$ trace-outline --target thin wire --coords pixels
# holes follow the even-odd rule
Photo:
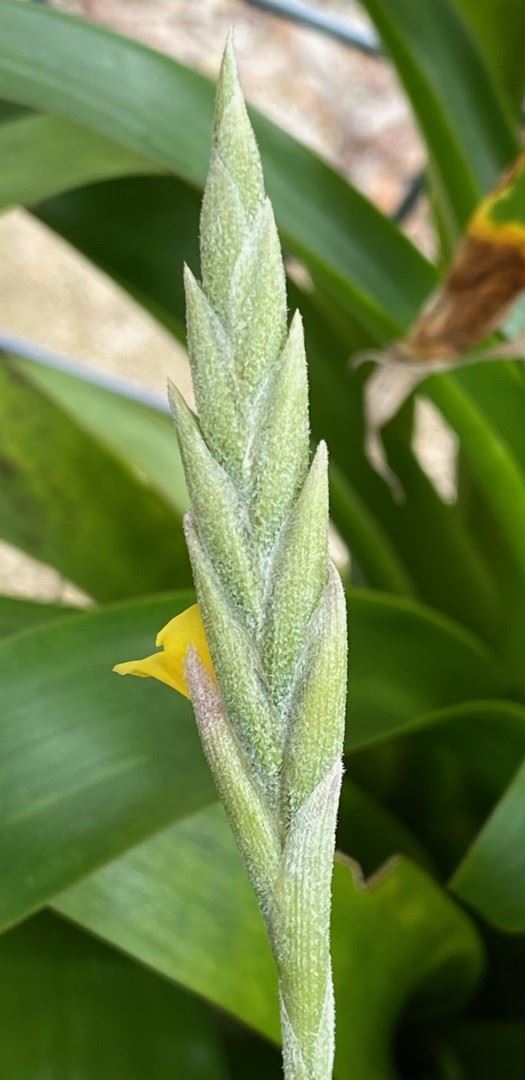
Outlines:
[[[348,23],[337,16],[308,5],[299,0],[244,0],[250,5],[310,27],[337,39],[348,45],[357,49],[365,54],[384,58],[379,39],[373,31],[362,31],[352,27]],[[390,216],[398,225],[403,223],[417,205],[425,187],[425,174],[422,172],[409,179],[406,189],[397,208]]]
[[[320,31],[370,56],[383,56],[380,40],[373,30],[364,30],[350,26],[348,22],[334,14],[323,11],[299,0],[244,0],[249,4],[274,14]]]
[[[425,189],[426,179],[426,175],[423,170],[408,180],[405,191],[396,210],[391,215],[392,220],[401,225],[407,219],[418,203]]]
[[[81,362],[61,356],[17,337],[0,332],[0,359],[7,360],[13,356],[47,368],[78,378],[89,384],[126,398],[131,401],[165,414],[170,415],[169,403],[160,395],[139,387],[125,379],[109,375],[84,366]]]

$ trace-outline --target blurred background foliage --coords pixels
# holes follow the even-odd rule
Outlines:
[[[191,580],[180,527],[186,496],[159,373],[171,365],[187,391],[183,323],[182,262],[197,270],[198,211],[209,149],[213,86],[195,67],[213,71],[222,46],[222,21],[238,18],[240,60],[262,106],[276,66],[284,64],[283,102],[292,102],[285,49],[274,59],[272,34],[320,58],[318,37],[243,3],[186,5],[158,0],[186,63],[133,39],[146,8],[149,44],[162,47],[155,4],[57,4],[58,11],[28,0],[0,0],[0,205],[26,208],[0,225],[8,251],[0,376],[0,536],[4,543],[4,594],[0,598],[0,928],[0,1075],[18,1080],[112,1080],[171,1076],[202,1080],[279,1075],[274,972],[258,914],[200,750],[189,705],[164,687],[114,679],[112,663],[148,651],[155,629],[191,601]],[[289,260],[290,302],[304,313],[311,375],[313,435],[326,438],[331,449],[334,550],[347,575],[351,643],[348,753],[334,885],[333,951],[338,1009],[337,1080],[453,1080],[525,1076],[525,386],[522,361],[467,366],[428,378],[384,433],[386,452],[406,496],[399,502],[365,456],[363,394],[371,368],[354,368],[348,358],[364,347],[384,347],[404,333],[447,268],[471,212],[517,154],[520,138],[525,10],[520,0],[367,0],[362,9],[344,0],[321,8],[378,37],[386,57],[364,57],[336,44],[337,64],[322,73],[327,94],[345,78],[348,129],[315,120],[313,76],[289,109],[298,138],[254,111],[268,186]],[[392,137],[388,165],[356,165],[360,105],[367,122],[396,83],[404,88],[395,99],[416,121],[401,152]],[[36,261],[30,295],[44,298],[23,342],[12,310],[31,306],[15,239],[23,236]],[[61,361],[41,347],[66,342],[69,301],[87,329],[74,352],[92,366]],[[411,196],[412,215],[404,232],[393,221],[407,177],[424,171]],[[61,308],[50,307],[50,280],[60,266]],[[201,64],[211,29],[217,39]],[[134,382],[107,376],[116,367]],[[88,263],[106,276],[89,277]]]

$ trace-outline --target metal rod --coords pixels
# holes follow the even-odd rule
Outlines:
[[[423,170],[408,180],[405,191],[397,208],[391,215],[393,221],[399,224],[403,223],[415,207],[424,191],[426,178]]]
[[[383,56],[380,40],[373,30],[363,30],[350,26],[348,22],[334,14],[323,11],[299,0],[244,0],[249,4],[274,14],[320,31],[370,56]]]
[[[31,362],[80,379],[89,384],[98,387],[165,414],[170,415],[169,403],[160,395],[137,386],[126,379],[109,375],[85,366],[79,361],[64,357],[27,341],[0,331],[0,359],[12,356]]]

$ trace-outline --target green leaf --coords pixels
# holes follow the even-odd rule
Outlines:
[[[77,613],[75,608],[59,604],[50,604],[37,602],[16,597],[0,596],[0,638],[25,630],[29,630],[41,625],[63,617],[69,614],[73,615]]]
[[[467,365],[456,370],[453,375],[453,383],[459,388],[467,403],[474,398],[477,407],[497,438],[504,443],[519,469],[525,473],[525,409],[523,375],[520,365],[509,363],[481,363],[475,366]],[[453,414],[443,402],[443,412],[453,418]],[[432,396],[434,381],[427,386]],[[522,219],[525,233],[525,204]],[[436,396],[436,404],[440,404]]]
[[[343,539],[347,544],[353,560],[357,560],[357,565],[367,584],[376,588],[396,594],[412,596],[414,592],[414,586],[397,553],[389,540],[388,535],[346,476],[332,463],[330,470],[330,515]],[[352,576],[354,579],[356,567],[352,565]]]
[[[155,631],[192,601],[190,593],[171,597],[68,617],[34,631],[5,638],[0,645],[0,682],[2,689],[0,788],[0,862],[3,868],[0,922],[5,926],[32,911],[57,891],[153,832],[214,798],[213,786],[200,748],[189,703],[162,685],[117,678],[110,670],[115,662],[151,652]]]
[[[380,866],[394,855],[405,855],[426,869],[432,869],[432,863],[423,847],[415,838],[410,831],[383,806],[345,776],[343,780],[337,830],[337,848],[349,856],[359,864],[366,877],[376,872]]]
[[[235,1030],[231,1032],[225,1051],[227,1055],[230,1080],[244,1080],[248,1074],[251,1080],[282,1080],[282,1061],[280,1053],[274,1046],[244,1027],[237,1026]]]
[[[2,1076],[25,1080],[48,1077],[57,1080],[113,1080],[117,1077],[139,1080],[151,1075],[157,1080],[171,1080],[176,1075],[188,1080],[225,1080],[226,1073],[214,1025],[204,1005],[52,915],[41,915],[6,935],[0,940],[0,1008],[2,1019],[2,1038],[0,1042],[0,1069]]]
[[[452,622],[409,600],[356,591],[349,596],[350,655],[351,653],[348,748],[355,750],[392,736],[428,712],[482,696],[498,696],[502,685],[496,662],[478,641]]]
[[[460,1080],[494,1080],[499,1077],[503,1080],[521,1080],[525,1072],[525,1030],[522,1022],[493,1022],[485,1018],[465,1023],[445,1035],[446,1045],[454,1056],[457,1072],[452,1075]]]
[[[19,203],[28,204],[62,191],[110,177],[151,171],[151,166],[146,159],[97,135],[57,118],[34,115],[11,120],[0,127],[0,149],[3,165],[0,181],[0,207],[5,208]],[[67,144],[67,155],[63,152]]]
[[[181,340],[185,341],[185,301],[183,283],[183,263],[187,263],[196,274],[199,270],[200,260],[198,245],[201,196],[195,188],[170,176],[141,176],[103,182],[47,199],[32,208],[37,217],[81,251],[123,287]]]
[[[519,770],[455,873],[450,884],[453,891],[464,901],[475,909],[489,922],[504,931],[517,933],[525,931],[525,847],[523,840],[525,833],[525,763]]]
[[[456,240],[481,194],[492,187],[502,169],[512,161],[517,152],[517,138],[498,87],[492,79],[481,52],[450,0],[435,0],[431,9],[410,0],[365,0],[365,6],[374,22],[395,65],[409,97],[430,154],[431,174],[445,218],[445,229],[452,242]]]
[[[525,8],[521,0],[456,0],[456,4],[476,36],[488,63],[514,108],[519,107],[525,86],[525,77],[521,45],[525,37]]]
[[[188,507],[187,493],[173,423],[166,410],[162,410],[162,401],[143,404],[103,385],[97,385],[85,378],[79,364],[78,373],[58,370],[41,362],[37,363],[13,356],[10,362],[23,372],[27,380],[40,389],[88,432],[128,461],[182,515]]]
[[[216,803],[201,813],[188,817],[184,822],[158,833],[98,873],[87,878],[55,900],[53,907],[154,969],[231,1012],[236,1016],[277,1041],[279,1031],[276,975],[263,923],[222,808]]]
[[[29,3],[19,4],[17,0],[4,0],[0,6],[0,96],[51,113],[78,124],[151,161],[159,171],[170,170],[193,185],[202,186],[206,172],[212,113],[212,86],[206,79],[166,56],[103,29]],[[400,324],[408,321],[432,284],[432,271],[419,254],[370,204],[324,163],[263,117],[253,117],[264,163],[267,186],[286,244],[329,282],[334,294],[345,301],[370,332],[382,336],[394,334]],[[370,251],[381,251],[381,259],[370,258]],[[408,295],[406,281],[412,282],[413,296]]]
[[[475,538],[467,529],[462,507],[458,503],[446,506],[419,465],[409,444],[401,413],[384,433],[384,442],[390,465],[407,497],[390,507],[390,531],[394,530],[400,549],[403,544],[410,553],[411,572],[418,584],[421,597],[430,605],[459,620],[491,643],[495,641],[499,624],[500,602],[492,575],[477,547]],[[459,398],[455,429],[461,438],[463,400]],[[432,536],[432,544],[421,542],[421,536]],[[491,432],[487,425],[485,439],[490,440]],[[448,388],[448,381],[443,377],[444,390]]]
[[[446,876],[453,872],[507,786],[515,775],[517,763],[525,756],[525,707],[505,701],[479,701],[438,711],[421,717],[394,737],[356,755],[352,758],[352,777],[402,821],[410,826]],[[419,782],[424,775],[425,785]]]
[[[523,686],[522,655],[525,642],[524,607],[525,586],[524,573],[524,548],[516,528],[525,513],[524,485],[525,469],[525,412],[522,372],[517,364],[484,363],[460,368],[446,378],[433,378],[425,385],[429,396],[458,433],[461,441],[461,468],[460,505],[470,530],[483,554],[501,598],[501,617],[494,622],[492,640],[503,640],[510,668],[519,687]]]
[[[274,971],[261,920],[223,813],[216,805],[157,835],[61,896],[56,904],[58,910],[166,976],[197,992],[274,1040],[278,1032]],[[334,882],[333,935],[334,975],[339,1016],[353,1019],[339,1025],[336,1076],[356,1075],[361,1080],[389,1080],[395,1076],[391,1055],[392,1030],[407,999],[419,993],[427,1009],[454,1009],[471,993],[481,970],[482,956],[479,940],[471,923],[422,870],[400,859],[366,886],[349,862],[337,863]]]
[[[20,119],[25,116],[30,115],[30,110],[28,110],[22,106],[19,106],[14,103],[0,99],[0,124]]]
[[[489,404],[484,407],[477,402],[477,372],[474,378],[460,374],[451,378],[436,377],[431,380],[429,392],[431,398],[461,437],[461,448],[468,470],[501,532],[501,541],[510,564],[505,571],[512,574],[512,590],[504,616],[506,626],[496,628],[499,637],[503,633],[509,666],[518,684],[523,685],[522,657],[525,640],[525,626],[523,616],[523,604],[525,597],[525,497],[524,474],[516,453],[516,438],[521,441],[514,415],[521,413],[521,397],[516,409],[510,409],[507,428],[500,412]],[[511,380],[515,395],[521,393],[511,370],[502,374]],[[495,379],[492,388],[492,396],[497,397]],[[482,393],[486,393],[483,375],[481,376]]]
[[[0,466],[2,477],[0,492],[0,536],[35,557],[50,564],[97,599],[112,599],[190,582],[190,573],[181,527],[181,515],[173,510],[152,487],[144,483],[122,462],[5,361],[0,365]]]

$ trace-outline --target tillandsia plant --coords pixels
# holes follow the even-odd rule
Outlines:
[[[202,743],[264,917],[279,973],[284,1066],[287,1080],[327,1080],[332,1074],[334,1047],[334,1009],[329,940],[331,882],[337,811],[341,783],[347,663],[345,598],[339,577],[328,556],[328,480],[326,447],[321,444],[309,466],[308,386],[302,322],[296,313],[288,330],[284,266],[271,205],[265,194],[260,157],[241,93],[231,41],[226,48],[217,94],[213,150],[201,215],[202,287],[186,269],[188,343],[198,418],[173,386],[170,395],[192,507],[184,523],[199,604],[172,621],[157,637],[163,651],[141,661],[116,666],[119,672],[159,678],[192,697]]]
[[[221,84],[215,153],[203,218],[203,289],[188,278],[189,330],[199,419],[175,402],[193,504],[189,529],[199,604],[188,611],[191,568],[181,522],[189,501],[172,424],[163,403],[0,333],[0,483],[1,593],[29,582],[12,549],[48,566],[93,602],[87,612],[39,601],[44,581],[35,575],[32,599],[0,594],[0,1076],[144,1080],[235,1080],[282,1075],[277,1036],[276,979],[257,905],[201,750],[189,701],[158,682],[112,676],[112,663],[151,652],[152,630],[166,624],[155,656],[135,667],[193,696],[204,741],[265,913],[282,975],[287,1070],[330,1072],[331,1023],[320,1023],[328,979],[327,908],[332,837],[317,812],[339,753],[343,614],[326,570],[322,459],[309,476],[303,355],[297,319],[288,340],[281,269],[258,163],[229,62]],[[310,277],[289,287],[290,307],[301,309],[308,347],[311,439],[328,438],[332,481],[331,517],[350,554],[351,674],[350,774],[343,778],[333,890],[331,943],[338,1016],[337,1080],[506,1080],[525,1077],[525,377],[524,367],[525,167],[519,155],[524,84],[524,0],[363,0],[384,46],[375,68],[394,64],[426,144],[428,224],[435,223],[435,266],[338,171],[264,116],[252,115],[280,229]],[[0,13],[0,210],[25,205],[24,235],[36,216],[39,266],[47,264],[47,236],[61,236],[175,337],[184,337],[183,265],[199,266],[197,243],[214,88],[205,77],[171,57],[48,4],[1,0]],[[334,127],[363,110],[358,71],[344,73],[344,53],[322,41]],[[235,12],[256,31],[259,71],[303,41],[300,29],[273,36],[271,17],[239,3]],[[370,464],[371,392],[380,377],[389,392],[375,397],[388,484]],[[383,429],[397,370],[418,392]],[[304,104],[298,79],[289,88],[296,119]],[[99,324],[98,289],[82,305]],[[375,361],[359,367],[351,361],[365,352]],[[202,40],[215,29],[203,13]],[[24,276],[15,293],[28,304]]]

